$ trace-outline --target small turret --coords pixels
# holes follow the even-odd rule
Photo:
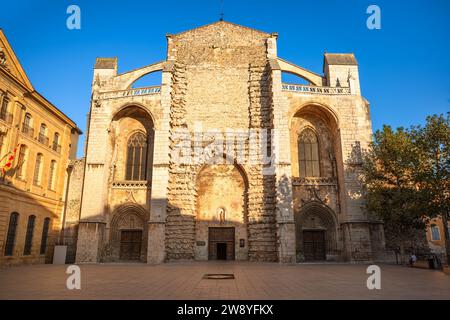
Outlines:
[[[326,80],[326,85],[332,87],[349,87],[352,94],[356,95],[360,95],[360,88],[359,79],[358,64],[354,55],[355,54],[344,54],[324,53],[324,63],[323,70]]]
[[[93,83],[92,82],[93,92],[96,88],[110,85],[110,80],[117,75],[118,65],[117,58],[97,58],[94,68]]]

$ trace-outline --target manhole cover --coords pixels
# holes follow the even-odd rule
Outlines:
[[[205,274],[203,277],[203,279],[208,279],[221,280],[230,279],[234,279],[234,274]]]

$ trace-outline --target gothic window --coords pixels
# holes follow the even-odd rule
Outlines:
[[[33,180],[33,184],[37,186],[39,186],[41,183],[42,169],[43,159],[43,155],[40,153],[38,153],[36,157],[35,168]]]
[[[19,215],[18,213],[14,212],[12,214],[11,212],[9,223],[8,230],[5,247],[5,253],[4,251],[5,256],[12,256],[15,242],[16,232],[18,223]]]
[[[25,255],[30,255],[31,253],[32,244],[33,236],[35,221],[36,217],[34,215],[30,215],[28,219],[27,230],[25,240],[24,252],[22,253]]]
[[[48,234],[50,222],[50,218],[45,218],[44,221],[42,235],[41,241],[40,254],[45,254],[46,251]]]
[[[19,155],[18,155],[16,167],[17,169],[16,173],[16,177],[19,179],[25,179],[26,166],[25,164],[27,156],[28,151],[27,146],[22,144],[20,147],[19,151]]]
[[[49,176],[48,185],[48,189],[53,190],[54,190],[55,186],[55,178],[56,168],[57,164],[55,160],[52,160],[50,164]]]
[[[319,151],[318,140],[316,134],[310,129],[304,129],[300,134],[298,138],[298,148],[299,170],[300,177],[316,177],[320,176],[320,168]]]
[[[129,139],[127,145],[126,173],[126,180],[130,180],[139,181],[146,180],[146,170],[147,148],[147,141],[146,137],[141,131],[132,135]]]

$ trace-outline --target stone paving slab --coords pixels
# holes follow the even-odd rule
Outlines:
[[[44,265],[5,267],[0,268],[0,299],[164,299],[203,299],[250,299],[254,300],[277,299],[450,299],[450,277],[440,271],[411,268],[403,266],[381,265],[381,290],[368,290],[366,284],[367,278],[366,265],[344,264],[308,264],[286,265],[271,263],[230,262],[178,262],[158,265],[136,264],[109,264],[81,265],[81,290],[67,290],[66,285],[66,265]],[[202,279],[206,273],[234,273],[235,279],[220,280]]]

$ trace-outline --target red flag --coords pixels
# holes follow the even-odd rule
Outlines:
[[[3,175],[5,175],[7,171],[11,169],[12,167],[13,162],[15,157],[16,152],[19,145],[17,145],[14,149],[12,153],[8,158],[7,161],[3,167],[2,166],[2,171]]]

